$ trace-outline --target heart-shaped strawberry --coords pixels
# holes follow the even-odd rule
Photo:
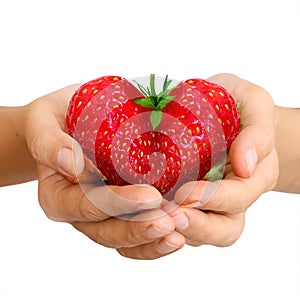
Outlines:
[[[228,151],[233,141],[240,131],[240,118],[236,102],[230,94],[221,86],[202,79],[189,79],[171,87],[172,81],[167,77],[163,80],[161,92],[157,92],[155,86],[155,77],[153,73],[150,77],[150,86],[144,86],[138,82],[136,88],[133,83],[119,76],[105,76],[89,82],[81,86],[73,96],[70,102],[66,118],[68,133],[80,143],[86,156],[92,161],[106,179],[108,184],[120,185],[141,183],[150,184],[157,188],[165,198],[171,199],[175,191],[186,182],[212,177],[211,168],[224,168]]]

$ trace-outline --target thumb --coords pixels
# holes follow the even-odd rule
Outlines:
[[[64,132],[61,130],[54,128],[47,128],[47,130],[43,129],[40,129],[33,139],[29,145],[29,149],[31,152],[34,159],[39,163],[49,167],[62,174],[66,176],[74,177],[80,175],[84,168],[84,162],[83,153],[81,148],[78,142],[77,142]]]
[[[25,118],[24,133],[28,148],[32,156],[38,163],[48,167],[66,176],[75,177],[80,175],[84,168],[84,159],[82,150],[78,142],[77,142],[70,136],[63,131],[66,129],[65,122],[65,116],[70,96],[73,94],[78,85],[74,85],[64,88],[40,98],[34,101],[27,106],[27,111],[25,114]]]
[[[261,87],[231,74],[219,74],[210,78],[210,80],[220,84],[228,90],[236,99],[236,100],[241,102],[240,114],[243,127],[240,133],[233,143],[230,150],[230,158],[233,170],[238,176],[243,178],[251,176],[254,172],[258,163],[268,155],[270,154],[274,147],[275,136],[274,119],[274,104],[270,95]]]

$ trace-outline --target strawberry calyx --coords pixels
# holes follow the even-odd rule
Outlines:
[[[242,104],[242,102],[240,101],[236,101],[236,104],[239,111],[240,111]]]
[[[239,113],[241,113],[242,102],[240,101],[236,101],[236,105]],[[243,123],[241,122],[240,122],[240,129],[241,131],[243,127]]]
[[[161,123],[163,113],[162,110],[170,102],[176,97],[174,96],[170,96],[170,93],[179,86],[170,87],[171,82],[173,81],[168,79],[168,75],[166,75],[163,86],[163,90],[157,94],[155,87],[155,74],[150,74],[150,86],[145,87],[136,81],[134,81],[137,85],[139,89],[144,96],[143,98],[134,98],[134,102],[140,106],[153,109],[150,117],[150,121],[154,130]]]
[[[203,178],[203,180],[206,180],[212,182],[223,179],[224,177],[224,172],[225,166],[230,164],[230,161],[224,162],[226,161],[221,161],[219,162],[218,162],[207,172]]]

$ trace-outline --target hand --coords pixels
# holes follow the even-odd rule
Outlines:
[[[226,168],[224,180],[213,182],[198,181],[186,184],[179,189],[175,195],[173,202],[167,205],[165,209],[174,219],[177,231],[185,236],[187,243],[194,246],[205,244],[220,246],[228,246],[234,243],[242,233],[245,219],[245,213],[248,207],[256,201],[259,196],[275,187],[279,174],[277,153],[275,147],[274,104],[269,94],[263,89],[258,86],[233,75],[221,74],[210,78],[214,82],[221,84],[238,100],[242,102],[241,109],[241,119],[243,127],[239,135],[232,145],[230,152],[231,165]]]
[[[115,248],[122,256],[138,259],[153,259],[164,256],[181,248],[185,242],[184,237],[175,231],[175,226],[172,218],[159,208],[162,200],[160,194],[155,188],[145,185],[132,185],[120,187],[116,186],[97,186],[89,184],[75,185],[69,182],[65,177],[51,169],[44,166],[39,166],[39,199],[41,206],[49,218],[55,221],[68,222],[81,232],[97,243],[110,248]],[[143,213],[133,215],[131,214],[139,211]]]
[[[46,215],[54,221],[68,222],[91,239],[104,246],[117,249],[121,255],[132,258],[145,259],[154,259],[166,255],[179,249],[185,244],[184,236],[175,231],[174,220],[161,209],[162,198],[158,191],[150,186],[134,185],[121,187],[115,186],[97,186],[89,184],[81,184],[75,185],[67,180],[64,176],[73,177],[78,175],[84,170],[84,160],[82,151],[78,143],[65,133],[65,116],[69,98],[78,86],[74,85],[45,96],[29,104],[25,113],[25,120],[24,133],[28,148],[38,165],[39,197],[40,204]]]

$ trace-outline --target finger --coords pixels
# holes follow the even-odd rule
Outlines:
[[[177,216],[184,213],[189,220],[189,227],[184,229],[176,228],[176,230],[185,236],[187,244],[194,246],[199,246],[205,244],[213,245],[223,247],[232,245],[240,236],[243,230],[244,224],[244,213],[239,214],[234,216],[230,216],[213,212],[209,212],[205,213],[201,211],[196,209],[186,208],[180,208],[169,214],[172,216]]]
[[[26,137],[29,150],[36,161],[53,169],[67,176],[78,176],[82,171],[84,167],[84,163],[83,154],[80,145],[64,132],[66,130],[65,125],[65,117],[68,101],[78,85],[74,85],[60,90],[39,99],[29,105],[27,115],[28,127],[26,130]]]
[[[178,205],[193,207],[201,209],[234,214],[240,213],[245,211],[261,194],[274,188],[278,177],[278,162],[276,150],[274,148],[273,151],[264,159],[259,163],[256,170],[250,178],[239,178],[232,172],[227,175],[224,180],[213,182],[200,181],[196,182],[192,182],[185,184],[175,193],[174,200]]]
[[[232,145],[230,152],[230,157],[233,169],[238,176],[243,177],[249,177],[253,172],[258,162],[271,152],[274,146],[275,133],[274,126],[274,105],[271,96],[262,88],[248,81],[242,79],[234,75],[228,74],[220,74],[210,78],[210,80],[221,85],[229,91],[236,99],[242,103],[240,108],[241,122],[243,126],[242,130]]]
[[[44,126],[44,128],[37,131],[31,143],[31,148],[32,154],[35,160],[40,163],[50,167],[55,170],[66,176],[72,177],[79,176],[84,168],[84,159],[82,150],[79,144],[63,131],[57,128],[53,128]]]
[[[160,209],[150,210],[139,215],[133,221],[129,219],[111,218],[101,222],[89,223],[77,222],[72,225],[81,232],[97,243],[112,248],[133,247],[154,241],[174,231],[175,227],[172,218]]]
[[[172,232],[161,239],[147,244],[141,245],[135,247],[127,248],[125,247],[117,249],[117,250],[122,256],[134,259],[147,260],[156,259],[170,254],[177,251],[183,247],[185,243],[185,239],[183,235],[176,231]]]
[[[39,201],[47,216],[52,219],[58,221],[72,222],[77,221],[89,222],[94,221],[102,221],[112,216],[116,216],[156,208],[160,208],[162,198],[160,194],[154,187],[147,185],[130,185],[121,187],[115,186],[97,186],[90,184],[75,185],[71,183],[62,175],[44,166],[39,166]]]

